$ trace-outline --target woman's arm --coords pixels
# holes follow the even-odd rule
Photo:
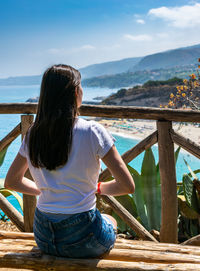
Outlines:
[[[15,190],[15,191],[31,195],[38,195],[40,194],[40,190],[39,190],[34,182],[24,176],[25,173],[28,168],[28,166],[27,159],[18,153],[15,159],[10,167],[5,180],[4,186],[6,189]]]
[[[100,187],[101,193],[101,194],[108,195],[112,195],[116,196],[130,194],[130,193],[134,193],[135,187],[134,181],[125,164],[117,150],[115,146],[113,145],[106,155],[101,159],[108,168],[114,177],[115,179],[111,181],[107,182],[102,182]]]

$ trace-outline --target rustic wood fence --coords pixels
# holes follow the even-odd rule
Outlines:
[[[162,199],[160,241],[170,243],[177,243],[178,239],[177,214],[178,216],[177,189],[177,184],[175,167],[174,148],[174,143],[180,146],[187,151],[198,158],[200,158],[200,146],[193,142],[189,139],[180,135],[173,130],[173,121],[178,122],[189,122],[200,123],[200,112],[189,110],[178,110],[141,107],[100,106],[86,105],[82,105],[79,113],[83,116],[90,116],[112,118],[145,119],[157,121],[157,130],[122,155],[123,160],[127,164],[144,151],[158,142],[159,158],[159,167],[161,179],[161,195]],[[37,103],[2,103],[0,106],[0,114],[21,114],[21,122],[7,135],[0,141],[0,151],[7,147],[9,144],[21,134],[23,138],[34,119],[34,115],[37,110]],[[10,219],[21,231],[32,232],[33,219],[36,202],[35,196],[23,195],[23,205],[24,203],[23,217],[0,193],[0,207],[3,211]],[[158,242],[114,197],[102,195],[102,199],[111,206],[111,207],[136,233],[141,239]],[[107,168],[100,175],[100,180],[105,181],[111,174]],[[25,177],[32,178],[28,170]]]

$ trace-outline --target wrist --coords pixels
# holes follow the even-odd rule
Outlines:
[[[100,189],[101,185],[101,183],[100,181],[97,185],[97,194],[101,194],[101,187]]]

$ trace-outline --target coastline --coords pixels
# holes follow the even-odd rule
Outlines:
[[[146,120],[136,120],[120,119],[118,120],[112,119],[94,118],[92,119],[96,121],[103,125],[110,133],[118,135],[123,137],[130,138],[137,140],[141,140],[143,139],[155,131],[156,131],[156,121]],[[173,130],[186,138],[188,138],[197,144],[200,145],[200,126],[189,123],[185,124],[186,123],[181,123],[173,122]]]

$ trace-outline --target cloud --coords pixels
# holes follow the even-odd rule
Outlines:
[[[87,44],[88,45],[79,46],[81,47],[76,47],[71,49],[61,48],[51,48],[47,50],[47,53],[53,55],[62,56],[66,56],[72,53],[75,53],[83,51],[88,51],[96,49],[94,46]]]
[[[80,47],[79,50],[93,50],[96,48],[94,46],[90,45],[84,45]],[[77,47],[77,49],[78,49],[78,48]]]
[[[152,40],[152,37],[149,35],[144,34],[142,35],[136,35],[134,36],[129,34],[125,34],[124,37],[125,38],[129,40],[136,41],[148,41]]]
[[[139,24],[145,24],[145,21],[142,19],[138,19],[135,21]]]
[[[162,7],[154,9],[149,10],[148,15],[150,15],[164,20],[165,21],[169,22],[172,26],[179,28],[185,28],[199,26],[200,24],[200,3],[196,3],[192,5],[187,5],[179,7],[169,7],[171,8],[166,7]]]

